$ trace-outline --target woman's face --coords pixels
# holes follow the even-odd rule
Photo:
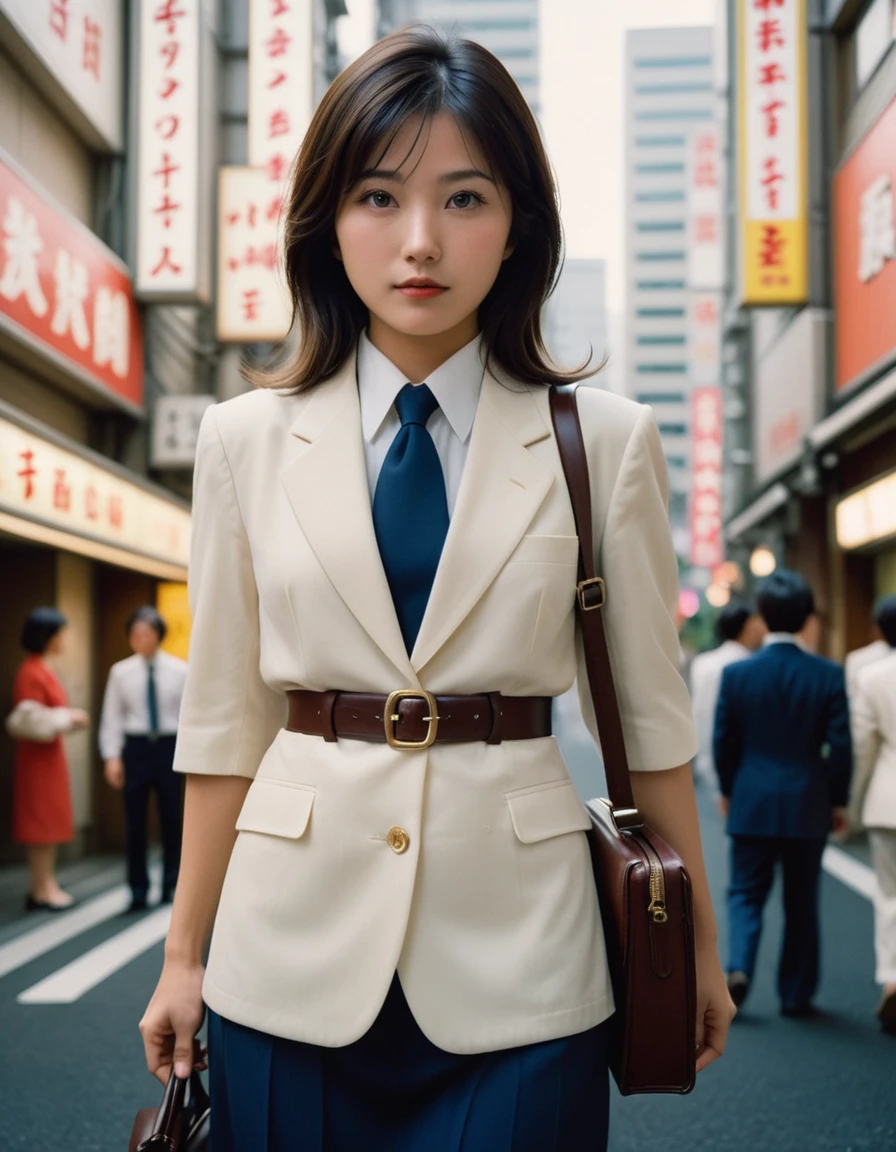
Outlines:
[[[477,309],[496,280],[501,264],[513,252],[509,240],[513,213],[507,193],[490,178],[486,161],[470,141],[466,143],[451,115],[442,112],[425,125],[415,146],[420,121],[406,123],[383,158],[348,192],[335,218],[338,253],[351,285],[370,312],[370,338],[377,344],[377,336],[442,337],[455,333],[458,348],[478,333]]]

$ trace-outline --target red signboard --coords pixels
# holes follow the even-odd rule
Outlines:
[[[75,376],[132,407],[143,407],[143,360],[140,322],[127,269],[95,236],[38,192],[5,155],[0,152],[0,326],[30,344],[62,360]]]
[[[693,389],[692,452],[693,489],[691,499],[692,566],[700,568],[713,568],[723,561],[721,488],[722,476],[722,415],[721,392],[717,386]]]

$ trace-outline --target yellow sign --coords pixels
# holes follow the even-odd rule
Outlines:
[[[191,628],[191,615],[188,600],[186,582],[159,583],[156,592],[156,607],[166,624],[167,632],[163,646],[164,650],[187,661]]]
[[[807,25],[805,0],[775,0],[775,4],[754,0],[739,0],[738,125],[740,175],[739,250],[741,303],[746,306],[805,304],[808,297],[808,238],[806,53]]]

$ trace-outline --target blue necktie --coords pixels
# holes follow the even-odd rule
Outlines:
[[[148,710],[150,735],[154,735],[158,733],[159,727],[157,695],[154,673],[154,664],[149,661],[148,666],[147,699],[147,704]]]
[[[402,424],[383,463],[373,499],[373,521],[380,553],[407,650],[412,651],[424,614],[449,526],[449,517],[444,476],[438,453],[425,424],[439,405],[427,386],[406,384],[394,402]]]

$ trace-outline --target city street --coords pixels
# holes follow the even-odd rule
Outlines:
[[[773,983],[774,959],[781,923],[775,899],[770,904],[759,980],[734,1027],[726,1058],[705,1072],[691,1097],[613,1098],[610,1152],[761,1149],[765,1152],[887,1152],[896,1149],[896,1095],[893,1091],[896,1041],[881,1034],[872,1015],[877,993],[872,980],[872,915],[869,894],[871,873],[861,860],[861,848],[851,849],[844,869],[844,853],[835,849],[831,865],[847,874],[850,885],[826,872],[823,883],[823,982],[818,1002],[824,1014],[807,1022],[779,1018]],[[73,867],[71,888],[84,899],[78,909],[54,918],[37,915],[5,921],[0,929],[0,1084],[0,1149],[36,1152],[124,1152],[135,1108],[157,1101],[159,1091],[144,1069],[137,1023],[160,968],[166,910],[131,916],[121,913],[127,899],[115,861],[98,871],[89,861]],[[599,775],[582,729],[571,709],[561,704],[558,732],[576,781],[585,792],[599,789]],[[722,913],[726,870],[724,837],[707,792],[701,792],[706,854],[718,910]],[[13,892],[8,892],[4,908],[18,906]]]

